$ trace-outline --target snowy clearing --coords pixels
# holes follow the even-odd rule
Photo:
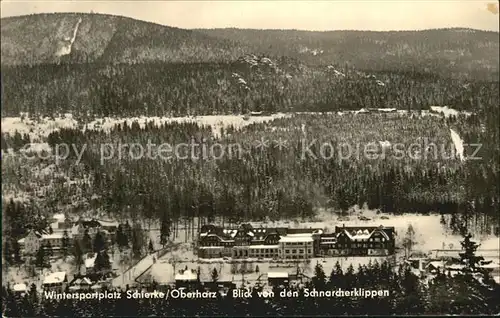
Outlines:
[[[53,118],[45,117],[40,117],[36,119],[31,119],[28,113],[23,113],[18,117],[3,117],[1,120],[2,132],[13,135],[16,131],[22,134],[29,134],[30,138],[32,142],[44,142],[46,138],[51,132],[59,130],[63,128],[77,128],[83,125],[83,129],[106,131],[113,129],[116,125],[125,122],[129,125],[136,121],[143,128],[147,122],[153,122],[157,125],[168,123],[196,123],[202,126],[208,126],[212,128],[213,136],[220,137],[221,130],[232,126],[236,129],[240,129],[246,126],[256,123],[268,122],[280,118],[290,117],[294,115],[336,115],[341,116],[345,114],[349,114],[371,113],[372,111],[364,109],[354,111],[310,112],[280,113],[264,116],[226,115],[189,116],[179,117],[150,117],[146,116],[134,117],[110,117],[98,118],[88,123],[82,123],[77,121],[72,114],[68,113]],[[471,113],[458,111],[447,107],[435,106],[431,106],[432,111],[422,111],[420,116],[446,116],[460,114],[470,115]],[[396,109],[389,109],[382,108],[375,110],[375,113],[387,113],[394,112]],[[397,110],[397,114],[405,116],[409,114],[407,110]]]
[[[462,139],[456,131],[450,128],[450,132],[451,138],[453,142],[458,158],[463,161],[465,160],[464,153],[464,143]]]

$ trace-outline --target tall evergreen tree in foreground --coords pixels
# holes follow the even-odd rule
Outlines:
[[[461,261],[465,266],[463,270],[465,274],[470,274],[478,272],[478,265],[485,259],[481,256],[477,256],[476,253],[477,249],[481,245],[471,240],[472,236],[469,232],[468,234],[465,234],[464,239],[461,243],[463,251],[459,254]]]
[[[78,275],[80,272],[81,267],[84,263],[83,254],[79,241],[76,239],[75,239],[73,248],[74,264],[77,269]]]
[[[318,262],[315,267],[314,270],[314,276],[312,280],[313,286],[318,289],[322,289],[325,287],[326,281],[326,275],[324,271],[323,266]]]

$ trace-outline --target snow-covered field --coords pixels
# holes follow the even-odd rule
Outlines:
[[[336,226],[377,226],[394,226],[397,234],[396,239],[396,245],[400,246],[410,223],[415,231],[417,244],[414,248],[415,251],[420,251],[426,253],[433,249],[441,249],[444,245],[448,248],[452,243],[455,248],[460,248],[461,235],[448,234],[440,223],[440,215],[436,214],[427,215],[411,214],[398,215],[378,214],[375,211],[355,206],[350,211],[348,218],[339,220],[337,217],[326,211],[320,211],[317,217],[317,221],[311,222],[304,221],[296,222],[279,221],[266,223],[264,224],[255,222],[251,224],[256,227],[263,226],[271,227],[286,226],[291,227],[320,228],[328,232],[333,232]],[[473,237],[482,244],[481,248],[500,249],[500,244],[497,238],[490,236],[477,236]],[[357,219],[362,215],[371,220],[364,221]]]
[[[456,131],[452,129],[450,129],[450,133],[453,144],[454,144],[457,155],[460,160],[465,160],[464,153],[464,143],[462,139]]]
[[[52,132],[64,128],[75,128],[80,127],[84,129],[108,131],[117,125],[126,122],[130,125],[132,122],[136,122],[143,128],[147,122],[153,122],[158,125],[160,124],[176,122],[180,123],[184,122],[197,123],[203,126],[211,126],[214,136],[220,136],[220,130],[231,126],[238,129],[251,124],[265,122],[280,118],[292,116],[294,114],[305,114],[340,115],[348,113],[359,113],[366,110],[355,111],[318,113],[310,112],[284,113],[278,113],[266,116],[224,115],[192,116],[180,117],[146,117],[146,116],[122,118],[114,117],[109,117],[99,118],[85,124],[76,120],[72,114],[67,113],[53,118],[43,117],[32,119],[27,113],[23,113],[18,117],[3,117],[1,120],[2,132],[10,134],[14,134],[17,131],[22,134],[29,134],[32,142],[44,142],[46,137]],[[422,116],[432,115],[450,117],[448,116],[461,114],[470,115],[468,112],[461,112],[445,106],[431,106],[431,112],[423,111]],[[397,113],[401,115],[408,115],[407,110],[398,110]],[[380,113],[387,112],[387,109],[378,109]]]
[[[454,116],[456,117],[461,114],[467,116],[469,116],[473,113],[464,111],[459,111],[449,107],[450,106],[431,106],[430,108],[432,112],[438,113],[441,114],[446,117]]]
[[[233,126],[236,129],[255,123],[265,122],[284,117],[291,116],[291,114],[278,113],[267,116],[252,116],[248,117],[241,115],[196,116],[178,117],[149,117],[143,116],[137,117],[117,118],[105,117],[101,119],[97,119],[86,124],[82,129],[108,131],[117,125],[125,122],[130,126],[133,122],[137,122],[141,128],[145,127],[146,123],[153,122],[157,125],[176,122],[179,123],[197,123],[202,126],[211,126],[214,136],[219,136],[222,129]],[[20,117],[5,117],[1,119],[2,128],[2,132],[6,133],[13,134],[17,131],[22,134],[29,134],[32,142],[39,142],[44,140],[51,132],[56,131],[62,128],[77,128],[81,124],[73,118],[72,114],[65,114],[53,119],[45,117],[34,120],[29,118],[28,114],[24,114]]]

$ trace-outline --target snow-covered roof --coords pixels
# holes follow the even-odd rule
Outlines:
[[[314,239],[310,236],[292,236],[288,235],[290,236],[284,236],[280,238],[279,242],[283,242],[285,243],[292,242],[312,242],[313,240]]]
[[[94,256],[86,258],[85,261],[85,267],[88,268],[93,268],[95,263],[95,261],[97,257],[97,253],[95,254],[94,255]]]
[[[18,283],[20,284],[15,284],[13,287],[13,291],[16,292],[23,292],[27,291],[27,287],[26,284],[22,283]]]
[[[92,285],[92,281],[88,278],[86,277],[82,277],[84,278],[79,278],[74,281],[73,284],[74,285],[84,285],[88,286]]]
[[[279,245],[251,245],[250,244],[249,249],[268,249],[279,248]]]
[[[21,244],[25,242],[25,238],[27,238],[27,237],[35,235],[36,237],[41,238],[42,236],[43,235],[38,232],[39,231],[30,230],[28,234],[25,237],[18,240],[18,243],[22,243]]]
[[[366,229],[362,230],[360,229],[355,232],[356,233],[351,234],[348,230],[344,230],[344,232],[351,240],[356,241],[366,241],[371,238],[372,235],[377,231],[379,231],[384,238],[384,239],[389,240],[389,236],[384,231],[380,230],[377,229],[370,232],[370,231]]]
[[[102,225],[100,226],[107,227],[118,227],[119,225],[119,223],[115,221],[108,221],[98,220],[98,222]]]
[[[238,231],[236,229],[230,230],[232,229],[224,229],[223,232],[224,234],[229,235],[233,238],[235,237]]]
[[[445,266],[445,263],[442,261],[433,261],[426,265],[428,266],[425,267],[428,267],[432,265],[433,267],[437,268],[441,268]]]
[[[296,233],[292,234],[288,234],[285,236],[290,237],[312,237],[312,233]]]
[[[461,264],[453,264],[446,267],[446,268],[450,270],[462,270],[465,266]]]
[[[336,240],[336,237],[334,236],[325,236],[320,238],[322,240]]]
[[[491,269],[493,269],[500,268],[500,264],[492,263],[488,263],[490,264],[480,265],[479,266],[480,268]]]
[[[195,273],[191,270],[186,270],[182,273],[179,273],[175,275],[175,280],[188,281],[196,281],[197,279],[197,274]]]
[[[267,276],[269,277],[267,278],[288,278],[289,276],[290,275],[286,272],[268,272]]]
[[[43,234],[41,237],[42,240],[47,239],[62,239],[63,237],[63,233],[59,232],[55,232],[52,234]]]
[[[55,273],[51,273],[46,276],[43,282],[44,286],[46,284],[51,284],[60,283],[64,282],[64,281],[66,277],[66,272],[53,272]]]
[[[64,215],[64,213],[57,213],[53,215],[52,218],[58,220],[63,220],[63,221],[67,218]]]
[[[52,218],[61,222],[63,222],[65,219],[65,215],[61,213],[57,213],[59,214],[54,214]]]

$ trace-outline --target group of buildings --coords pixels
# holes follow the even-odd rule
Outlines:
[[[465,266],[460,260],[459,254],[464,251],[456,249],[458,250],[448,249],[450,250],[432,250],[428,256],[420,257],[410,257],[404,262],[411,267],[413,273],[420,277],[431,277],[439,272],[442,273],[453,276],[462,272]],[[478,263],[478,268],[489,272],[497,284],[500,284],[500,256],[498,250],[478,250],[477,255],[484,258]]]
[[[74,222],[66,218],[64,214],[55,214],[52,219],[50,225],[50,231],[42,231],[30,230],[26,236],[18,241],[22,255],[35,255],[41,247],[53,249],[51,252],[58,253],[64,245],[64,240],[68,240],[68,244],[72,247],[74,239],[81,240],[86,232],[93,239],[97,233],[101,233],[108,241],[119,226],[118,222],[105,221],[93,219],[80,219]]]
[[[237,258],[306,259],[314,257],[333,256],[387,256],[395,253],[395,237],[396,233],[394,227],[348,227],[344,226],[336,227],[334,233],[326,233],[321,229],[305,228],[295,229],[282,227],[274,228],[255,228],[248,224],[243,224],[238,227],[229,229],[212,225],[206,225],[202,227],[198,238],[197,249],[199,258],[222,258],[226,257]]]

